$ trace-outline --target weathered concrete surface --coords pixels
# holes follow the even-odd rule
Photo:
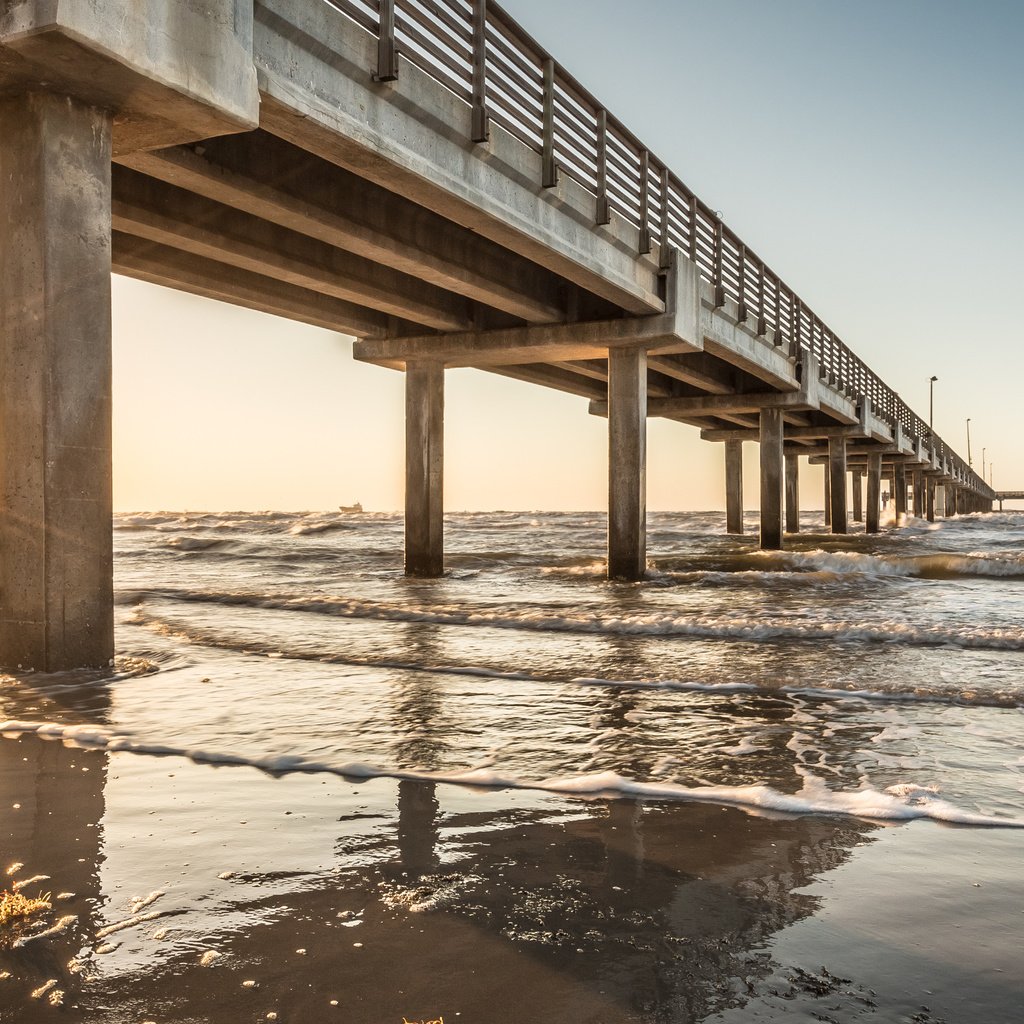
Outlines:
[[[725,443],[726,512],[727,533],[738,535],[743,534],[743,486],[742,441],[730,440]]]
[[[113,655],[111,429],[110,202],[111,117],[107,112],[50,93],[0,99],[0,452],[0,664],[48,671],[107,665]]]
[[[863,476],[860,469],[856,468],[852,474],[852,496],[853,512],[852,517],[854,522],[863,522]]]
[[[831,530],[835,534],[844,534],[848,532],[847,479],[846,442],[844,437],[833,437],[829,439],[828,482],[830,493]]]
[[[865,531],[869,534],[875,534],[879,532],[880,518],[881,485],[881,454],[869,454],[867,458],[867,482]]]
[[[904,463],[893,463],[893,476],[894,488],[893,493],[897,522],[902,517],[906,516],[908,509],[908,495],[906,473]]]
[[[783,497],[784,479],[783,426],[782,410],[778,408],[766,408],[760,412],[760,548],[768,550],[780,550],[783,546]]]
[[[407,575],[426,577],[440,576],[443,572],[443,533],[444,367],[437,361],[410,362],[406,371],[406,455],[405,562]]]
[[[609,378],[608,392],[609,470],[608,574],[611,579],[638,580],[646,573],[646,383],[647,377],[646,354],[642,348],[610,350],[608,354]]]
[[[134,0],[116,3],[82,0],[7,0],[0,8],[0,92],[10,95],[43,88],[56,94],[76,96],[83,102],[114,111],[113,146],[115,152],[154,148],[253,128],[258,124],[259,100],[252,51],[253,12],[250,0]]]
[[[799,456],[793,453],[785,453],[785,502],[786,532],[794,534],[800,532],[799,485]]]

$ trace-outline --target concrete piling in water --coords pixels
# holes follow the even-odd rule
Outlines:
[[[738,440],[725,441],[726,497],[726,509],[727,533],[739,535],[743,533],[743,483],[742,460],[742,442]]]
[[[893,495],[897,523],[905,518],[908,510],[907,495],[907,482],[905,468],[901,463],[893,463]]]
[[[647,355],[643,348],[613,348],[608,353],[609,505],[608,534],[608,576],[614,579],[637,580],[644,576],[646,569],[646,429],[647,407]]]
[[[406,482],[405,505],[405,567],[407,576],[436,577],[443,574],[443,503],[444,365],[435,361],[410,361],[406,368]]]
[[[799,457],[794,453],[785,454],[785,505],[786,533],[797,534],[800,528],[799,488]]]
[[[852,474],[852,494],[853,512],[852,517],[855,522],[863,522],[863,477],[860,469],[856,468]]]
[[[780,550],[783,546],[784,431],[783,410],[779,408],[761,408],[760,415],[760,548],[768,550]]]
[[[865,529],[867,534],[875,534],[879,532],[881,489],[881,454],[870,454],[867,458],[866,516]]]
[[[846,461],[846,442],[844,437],[834,436],[829,438],[828,447],[829,451],[828,460],[827,482],[830,497],[831,531],[835,534],[846,534],[848,527],[848,519],[846,481],[847,470]]]

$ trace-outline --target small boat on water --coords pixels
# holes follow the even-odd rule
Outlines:
[[[363,509],[362,504],[358,502],[352,505],[343,505],[339,506],[339,511],[343,513],[362,513]]]

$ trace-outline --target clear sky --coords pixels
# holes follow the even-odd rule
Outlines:
[[[1024,288],[1024,5],[1017,0],[954,3],[947,0],[631,0],[503,0],[506,9],[788,280],[830,326],[921,414],[928,417],[928,378],[935,374],[935,428],[966,457],[966,419],[970,416],[973,462],[993,462],[996,488],[1024,488],[1021,389],[1024,378],[1024,321],[1017,307]],[[114,286],[115,509],[318,509],[358,500],[371,509],[401,509],[404,435],[402,375],[352,361],[350,339],[306,326],[115,277]],[[606,503],[606,423],[587,415],[585,400],[476,371],[460,370],[446,374],[446,509],[602,509]],[[651,510],[723,507],[722,446],[701,442],[695,428],[650,420],[648,501]],[[804,472],[802,504],[820,508],[821,474]],[[747,445],[747,507],[756,507],[756,445]]]

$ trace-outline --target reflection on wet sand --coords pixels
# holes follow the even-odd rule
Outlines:
[[[772,933],[814,912],[816,900],[798,890],[845,860],[873,827],[821,818],[770,819],[716,806],[567,801],[510,794],[476,794],[414,782],[375,782],[326,797],[316,778],[289,780],[288,804],[307,817],[298,837],[333,827],[338,838],[326,864],[310,845],[306,870],[284,870],[303,859],[303,850],[276,834],[285,782],[235,770],[223,792],[217,772],[173,758],[132,760],[189,784],[203,801],[167,817],[149,816],[138,799],[105,804],[106,757],[30,737],[0,742],[3,806],[23,805],[4,817],[4,854],[25,863],[25,871],[49,874],[45,888],[77,893],[59,912],[79,915],[73,931],[0,953],[5,1019],[53,1020],[53,1009],[29,994],[53,977],[64,994],[63,1019],[235,1021],[276,1013],[280,1021],[340,1020],[366,1022],[436,1019],[478,1021],[697,1021],[718,1010],[742,1004],[771,966],[763,944]],[[242,783],[253,795],[244,824],[259,837],[258,866],[220,882],[211,867],[195,877],[197,855],[186,839],[200,822],[206,830],[205,847],[223,846],[225,863],[239,855],[211,822],[227,822],[241,814],[230,793]],[[178,856],[190,858],[166,901],[175,926],[169,938],[164,919],[143,920],[117,934],[125,947],[100,955],[100,930],[118,916],[127,892],[162,889]],[[104,824],[165,858],[147,874],[145,850],[131,852],[132,872],[118,866],[128,848],[104,848]],[[221,954],[201,967],[203,949]]]

